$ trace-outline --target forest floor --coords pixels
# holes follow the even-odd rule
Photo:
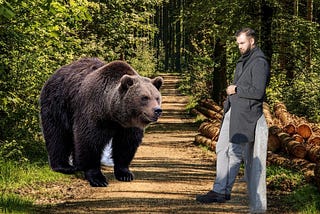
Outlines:
[[[43,185],[43,190],[28,190],[28,195],[36,199],[37,213],[158,213],[249,213],[245,182],[241,182],[241,176],[237,178],[232,194],[231,200],[222,204],[201,204],[195,201],[196,195],[208,192],[212,187],[215,174],[215,154],[194,144],[194,138],[197,133],[198,126],[193,118],[186,113],[185,107],[188,102],[188,97],[181,95],[177,89],[178,77],[173,75],[163,75],[165,82],[161,91],[163,99],[163,115],[159,121],[147,128],[143,142],[138,150],[130,168],[135,175],[135,180],[131,182],[121,182],[116,180],[113,175],[113,167],[103,167],[103,171],[109,181],[109,186],[105,188],[92,188],[82,175],[72,176],[71,183],[48,183]],[[269,213],[286,213],[277,206],[277,199],[268,197]]]

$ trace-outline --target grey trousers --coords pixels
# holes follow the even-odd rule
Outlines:
[[[267,124],[264,115],[261,116],[257,122],[255,138],[255,142],[242,144],[236,144],[229,142],[230,109],[225,115],[216,147],[217,160],[216,167],[216,178],[213,187],[213,191],[222,194],[230,194],[240,167],[242,160],[245,164],[245,174],[249,196],[250,212],[265,212],[267,208],[266,187],[266,162],[267,152],[268,130]]]

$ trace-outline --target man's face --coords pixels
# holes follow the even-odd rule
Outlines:
[[[254,46],[254,39],[252,37],[248,37],[244,34],[246,33],[241,33],[236,39],[240,53],[243,55],[250,51]]]

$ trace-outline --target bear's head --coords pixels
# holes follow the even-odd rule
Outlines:
[[[143,129],[149,124],[157,121],[160,116],[162,112],[161,105],[161,94],[159,90],[163,83],[163,77],[157,77],[153,79],[148,78],[137,75],[123,75],[119,81],[118,90],[118,103],[113,107],[118,109],[115,111],[118,112],[111,117],[114,117],[118,123],[124,127],[137,127]]]

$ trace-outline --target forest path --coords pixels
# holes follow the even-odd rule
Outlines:
[[[194,119],[186,114],[185,107],[188,102],[188,97],[181,95],[177,89],[178,75],[163,75],[164,84],[161,90],[163,101],[163,115],[159,121],[147,128],[143,142],[138,150],[130,168],[135,175],[135,180],[131,182],[121,182],[116,180],[113,175],[113,167],[104,167],[103,171],[109,181],[109,186],[105,188],[94,188],[81,178],[73,178],[69,186],[46,186],[48,192],[57,191],[55,198],[42,200],[38,204],[52,204],[41,212],[54,213],[249,213],[246,191],[246,185],[242,182],[236,181],[231,200],[223,204],[198,204],[195,199],[195,195],[205,193],[211,189],[214,180],[215,160],[215,155],[193,144],[194,137],[197,133],[198,126],[194,123]]]

